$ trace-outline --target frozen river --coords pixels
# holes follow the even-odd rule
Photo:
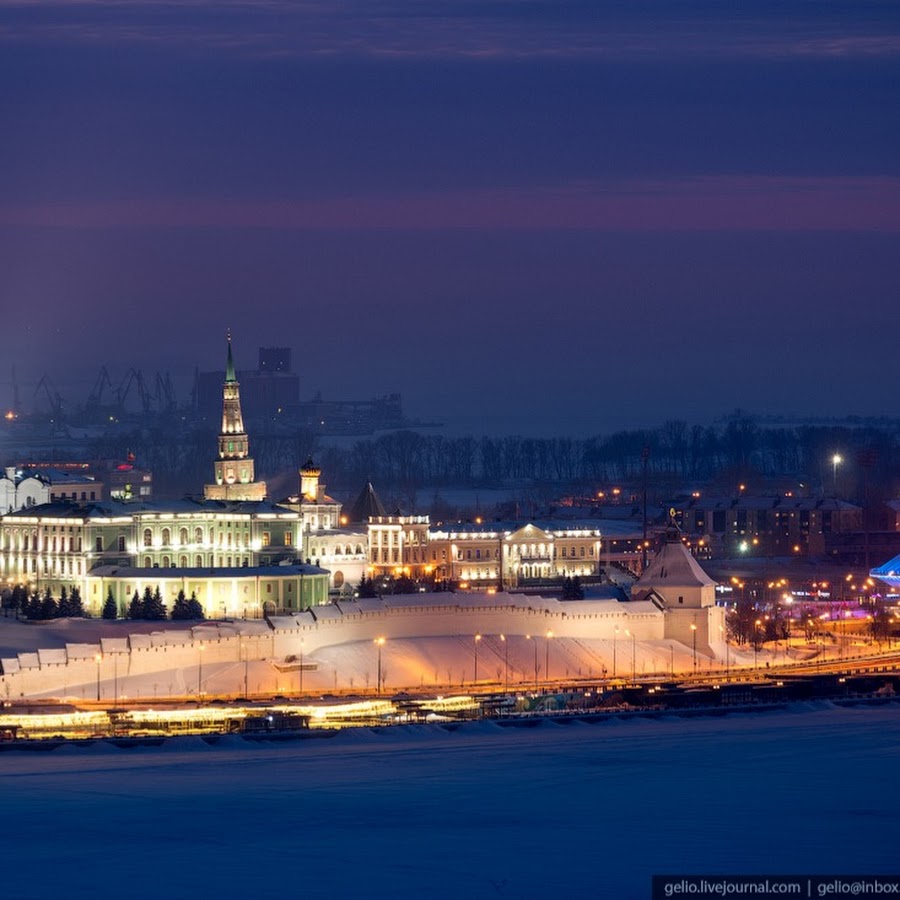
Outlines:
[[[1,753],[5,898],[423,897],[648,898],[651,874],[896,873],[900,796],[896,772],[900,749],[900,704],[842,709],[819,703],[778,712],[711,719],[614,720],[599,725],[542,723],[534,728],[501,728],[490,722],[464,724],[452,732],[431,725],[345,731],[332,739],[250,744],[234,736],[211,747],[198,738],[176,738],[160,748],[68,747],[51,752]]]

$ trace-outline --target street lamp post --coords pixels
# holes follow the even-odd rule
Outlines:
[[[299,692],[302,696],[303,690],[303,648],[304,640],[302,637],[300,640],[300,655],[299,678]]]
[[[508,642],[505,634],[501,634],[500,639],[504,645],[504,657],[505,673],[504,680],[505,690],[508,691],[509,683]]]
[[[96,654],[95,657],[96,666],[97,666],[96,672],[97,676],[96,695],[97,701],[100,701],[101,697],[100,692],[100,666],[102,658],[101,654]]]
[[[690,626],[692,634],[692,648],[693,668],[693,672],[696,676],[697,670],[696,636],[697,628],[696,624],[692,623]]]
[[[549,654],[550,642],[553,637],[553,630],[548,630],[546,634],[545,657],[545,679],[549,682],[550,678],[549,669]]]
[[[833,473],[833,488],[835,497],[837,497],[837,470],[839,465],[844,461],[840,454],[835,453],[832,457]]]
[[[625,633],[626,636],[631,636],[632,640],[632,682],[636,681],[636,635],[626,628]]]
[[[201,694],[202,684],[202,665],[204,646],[201,642],[198,648],[198,681],[197,690],[198,698]]]
[[[619,626],[617,625],[614,629],[613,657],[613,669],[612,673],[614,679],[617,674],[617,639],[619,631]]]
[[[382,647],[385,642],[385,637],[377,637],[373,642],[377,648],[377,694],[380,695],[382,687]]]
[[[754,625],[754,669],[758,668],[758,654],[760,641],[759,640],[759,630],[761,623],[761,619],[756,619]]]
[[[477,679],[478,674],[477,670],[478,664],[478,645],[482,637],[480,633],[477,633],[474,637],[474,683],[477,684],[478,678]]]
[[[534,685],[535,692],[538,690],[538,673],[537,650],[537,644],[536,639],[533,639],[531,635],[527,634],[525,639],[533,641],[533,647]]]
[[[247,648],[242,641],[241,644],[241,649],[243,650],[244,664],[244,699],[248,699],[248,661],[249,653]]]
[[[720,634],[725,645],[726,653],[726,679],[728,679],[730,675],[730,649],[724,627],[719,625]]]

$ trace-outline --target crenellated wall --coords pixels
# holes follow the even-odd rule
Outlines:
[[[691,649],[694,634],[689,625],[697,624],[697,652],[712,656],[722,611],[716,608],[664,612],[649,602],[583,601],[564,602],[485,595],[478,603],[468,596],[463,604],[448,594],[404,603],[390,599],[322,606],[296,616],[214,625],[101,640],[98,644],[68,644],[65,648],[27,653],[1,660],[0,692],[7,699],[47,696],[96,698],[110,699],[136,696],[190,695],[214,690],[208,685],[213,673],[230,672],[231,684],[248,680],[247,666],[264,661],[282,669],[304,656],[310,662],[321,649],[384,638],[386,642],[420,638],[526,636],[557,639],[596,640],[611,646],[627,640],[642,642],[675,640]]]

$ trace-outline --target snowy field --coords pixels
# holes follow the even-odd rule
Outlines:
[[[784,711],[710,719],[615,720],[609,723],[503,728],[489,722],[465,724],[452,733],[430,725],[347,731],[329,739],[253,745],[233,736],[211,747],[198,738],[176,738],[161,748],[67,747],[51,752],[0,752],[5,898],[241,898],[375,897],[648,898],[651,874],[897,873],[900,796],[896,768],[900,752],[900,706],[842,709],[819,703]]]

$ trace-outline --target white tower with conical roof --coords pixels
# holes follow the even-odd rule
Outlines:
[[[681,540],[680,531],[672,518],[666,531],[665,540],[660,550],[632,587],[632,600],[651,600],[665,612],[664,637],[677,641],[705,656],[715,656],[714,647],[721,647],[725,637],[725,624],[724,609],[716,606],[716,582],[706,573]]]

